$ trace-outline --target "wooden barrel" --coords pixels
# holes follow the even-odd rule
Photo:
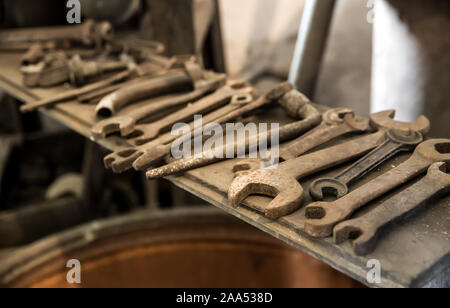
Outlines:
[[[57,235],[49,237],[23,249],[17,251],[0,261],[0,286],[5,287],[42,287],[46,288],[85,287],[171,287],[179,288],[200,287],[223,287],[254,288],[277,287],[359,287],[359,284],[320,262],[288,246],[266,234],[230,216],[211,208],[197,208],[155,213],[151,212],[138,212],[129,216],[91,223]],[[68,261],[73,259],[81,261],[81,284],[68,284],[67,275],[71,269],[66,267]]]

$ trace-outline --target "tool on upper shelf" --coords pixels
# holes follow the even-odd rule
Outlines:
[[[138,108],[132,110],[126,114],[106,119],[96,124],[91,130],[94,140],[103,139],[108,135],[118,132],[124,137],[129,135],[136,131],[136,124],[141,121],[157,112],[173,107],[190,103],[195,101],[225,85],[226,81],[226,77],[223,75],[218,75],[199,82],[196,89],[187,93],[180,94],[166,98],[159,99],[156,101]],[[244,94],[244,91],[240,90],[240,93]]]
[[[188,89],[195,89],[198,87],[198,83],[206,79],[211,78],[215,73],[208,71],[204,71],[197,63],[191,62],[185,62],[183,69],[176,69],[165,72],[160,76],[141,81],[129,86],[120,89],[103,98],[97,106],[96,110],[97,116],[105,118],[115,115],[119,110],[128,105],[137,101],[159,95],[167,94]]]
[[[55,104],[64,102],[78,97],[84,95],[103,89],[112,85],[116,85],[125,81],[137,78],[152,76],[161,72],[161,66],[156,66],[152,63],[144,63],[128,70],[117,74],[100,81],[91,84],[78,89],[69,90],[50,98],[40,100],[34,103],[21,106],[20,110],[24,113],[31,112],[41,108],[50,107]]]
[[[0,30],[0,47],[4,48],[8,47],[12,48],[17,45],[21,46],[25,43],[53,42],[64,41],[74,42],[82,44],[86,46],[95,46],[100,47],[105,42],[112,41],[114,38],[114,30],[112,25],[108,22],[97,22],[93,20],[86,20],[85,22],[79,25],[48,27],[25,28],[2,30]]]
[[[334,227],[339,223],[349,218],[357,210],[361,208],[377,198],[414,179],[424,172],[433,164],[437,162],[441,162],[450,163],[450,139],[431,139],[420,144],[416,149],[411,158],[397,167],[371,181],[334,202],[316,202],[306,207],[306,216],[308,219],[305,224],[305,229],[307,233],[314,237],[327,237],[331,235]]]

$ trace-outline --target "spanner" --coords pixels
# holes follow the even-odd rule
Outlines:
[[[110,134],[118,132],[123,136],[127,136],[135,131],[135,125],[140,121],[159,111],[169,108],[174,107],[192,102],[217,89],[224,85],[226,81],[226,77],[222,75],[217,75],[217,76],[198,82],[197,89],[188,93],[176,95],[175,97],[165,98],[131,111],[127,114],[106,119],[96,124],[92,129],[92,136],[94,140],[103,139]]]
[[[194,121],[189,124],[190,132],[184,136],[174,135],[170,132],[166,133],[157,139],[143,145],[117,152],[115,152],[105,157],[105,166],[112,169],[115,173],[121,173],[133,167],[133,163],[149,149],[152,149],[153,152],[159,156],[153,156],[153,162],[163,159],[166,155],[170,154],[172,147],[172,142],[177,139],[180,138],[184,140],[191,139],[193,134],[194,136],[197,128]],[[220,123],[220,119],[236,110],[242,109],[242,102],[235,104],[236,99],[234,97],[230,104],[224,106],[202,117],[202,121],[204,125],[211,123]]]
[[[149,98],[158,95],[160,95],[187,88],[191,89],[196,87],[196,82],[197,82],[214,73],[203,71],[200,66],[194,63],[185,63],[184,69],[175,69],[165,73],[161,76],[152,78],[121,89],[103,98],[97,106],[96,111],[97,115],[101,118],[105,118],[113,116],[122,108],[141,99]]]
[[[142,145],[156,138],[162,130],[184,120],[192,117],[195,115],[203,115],[232,101],[235,104],[239,103],[246,104],[250,103],[253,99],[252,93],[254,89],[245,84],[239,82],[235,83],[232,83],[219,89],[213,93],[189,105],[184,108],[157,121],[149,124],[143,124],[135,126],[135,130],[140,136],[134,139],[129,139],[128,141],[137,145]]]
[[[357,210],[379,197],[412,180],[424,172],[433,164],[437,162],[450,163],[450,139],[431,139],[420,144],[416,149],[410,159],[397,167],[373,180],[348,194],[342,198],[334,202],[316,202],[306,207],[306,216],[308,219],[305,224],[305,229],[307,233],[314,237],[326,237],[330,236],[335,225],[347,219]]]
[[[370,128],[368,119],[357,119],[352,111],[346,108],[336,108],[328,111],[323,114],[323,123],[305,135],[285,145],[280,148],[280,156],[283,160],[287,160],[295,158],[321,145],[334,139],[349,133],[361,133],[365,132]]]
[[[245,145],[246,151],[251,152],[257,149],[250,149],[250,144],[259,144],[263,140],[269,141],[273,133],[277,133],[281,141],[292,139],[319,124],[321,120],[321,114],[311,105],[309,100],[302,94],[296,90],[292,90],[279,98],[278,102],[291,116],[303,119],[283,126],[267,133],[261,133],[254,137],[255,141],[248,138],[245,141]],[[151,179],[158,178],[201,167],[205,165],[219,161],[222,158],[211,157],[205,153],[202,153],[197,157],[181,159],[159,168],[147,171],[147,178]],[[232,145],[226,144],[216,150],[225,154],[221,157],[225,157],[229,147],[233,146],[236,156],[237,149],[237,145],[234,140]],[[149,165],[141,164],[146,158],[144,155],[142,159],[138,159],[135,163],[135,167],[139,170],[145,169]]]
[[[380,133],[367,135],[348,142],[283,162],[274,169],[264,169],[245,171],[238,173],[229,190],[228,196],[232,206],[236,207],[251,194],[260,194],[275,197],[265,210],[265,214],[268,218],[275,219],[288,215],[297,210],[301,205],[303,201],[303,189],[298,180],[305,177],[341,164],[363,155],[377,147],[380,143]]]
[[[137,170],[143,170],[148,168],[154,163],[170,153],[171,147],[170,142],[171,142],[178,138],[176,137],[163,143],[159,143],[155,144],[159,139],[149,143],[140,146],[136,148],[132,148],[111,154],[105,157],[105,166],[108,168],[112,167],[113,171],[117,173],[123,172],[133,167]],[[286,93],[292,90],[293,86],[287,83],[284,83],[279,85],[267,94],[254,101],[249,104],[243,106],[237,105],[235,109],[222,114],[218,117],[211,120],[218,124],[223,124],[228,121],[233,120],[263,106],[275,101]],[[203,121],[204,125],[208,123],[204,117]]]
[[[450,173],[450,165],[445,163],[440,162],[432,165],[429,169],[426,177],[407,189],[395,196],[361,217],[340,223],[334,228],[334,239],[336,244],[340,244],[350,239],[354,240],[352,244],[356,255],[367,255],[374,251],[379,238],[383,234],[385,230],[397,223],[412,215],[418,211],[430,205],[430,201],[435,200],[450,193]]]
[[[334,196],[338,199],[347,194],[349,190],[348,186],[353,183],[390,158],[401,152],[413,151],[417,145],[423,141],[423,134],[429,133],[430,125],[429,120],[423,116],[419,117],[416,122],[412,123],[397,122],[392,119],[395,115],[395,111],[384,111],[371,116],[372,126],[379,127],[383,132],[386,128],[387,122],[392,122],[388,125],[391,129],[386,132],[386,141],[376,149],[371,152],[350,167],[334,178],[324,178],[316,180],[311,184],[310,191],[311,196],[316,200],[323,200],[324,194]]]

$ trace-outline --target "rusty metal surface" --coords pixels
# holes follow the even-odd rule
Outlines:
[[[254,228],[222,212],[212,208],[175,209],[167,212],[152,212],[146,211],[118,218],[94,222],[51,237],[16,251],[14,256],[6,257],[0,266],[0,285],[10,287],[69,287],[66,278],[67,272],[65,256],[70,255],[80,261],[83,265],[82,287],[254,287],[361,287],[361,285],[326,265],[292,248]]]
[[[450,163],[450,139],[431,139],[419,145],[409,160],[397,167],[371,181],[365,185],[338,200],[334,202],[320,202],[314,203],[306,207],[306,216],[308,219],[305,224],[305,230],[310,236],[317,237],[327,237],[332,235],[333,228],[339,223],[347,219],[357,210],[364,206],[371,201],[414,179],[425,171],[433,164],[437,162]]]
[[[427,176],[409,188],[403,191],[366,214],[360,217],[340,223],[334,229],[334,240],[336,244],[341,244],[351,238],[355,254],[360,255],[367,255],[375,250],[378,239],[387,228],[392,226],[403,219],[410,217],[416,212],[431,205],[431,201],[435,200],[450,193],[450,167],[449,163],[435,163],[428,170]]]

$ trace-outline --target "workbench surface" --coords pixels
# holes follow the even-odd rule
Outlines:
[[[433,205],[429,209],[418,214],[406,222],[399,224],[380,240],[375,253],[365,257],[354,256],[349,242],[338,246],[333,244],[332,239],[313,239],[303,231],[304,215],[304,208],[291,215],[275,221],[267,219],[257,211],[244,206],[233,208],[229,205],[226,195],[227,190],[233,178],[232,169],[237,160],[229,160],[188,172],[182,176],[173,176],[166,178],[177,186],[300,250],[330,265],[338,270],[367,285],[368,261],[374,259],[380,261],[382,269],[382,282],[371,287],[407,287],[450,286],[450,195]],[[11,53],[1,53],[0,58],[0,88],[25,103],[30,103],[41,98],[46,98],[69,89],[65,86],[47,89],[29,89],[22,86],[19,69],[20,55]],[[42,112],[89,139],[91,126],[96,122],[93,105],[82,105],[76,102],[67,102]],[[399,164],[408,158],[408,155],[402,155],[385,163],[352,188],[356,188],[385,171]],[[112,151],[125,148],[127,143],[116,135],[98,143]],[[271,199],[260,196],[254,196],[247,199],[246,205],[251,204],[253,208],[263,209]],[[336,175],[343,167],[308,178],[301,182],[304,188],[308,188],[311,181],[324,175]],[[357,215],[393,196],[396,192],[376,201],[356,214]]]

